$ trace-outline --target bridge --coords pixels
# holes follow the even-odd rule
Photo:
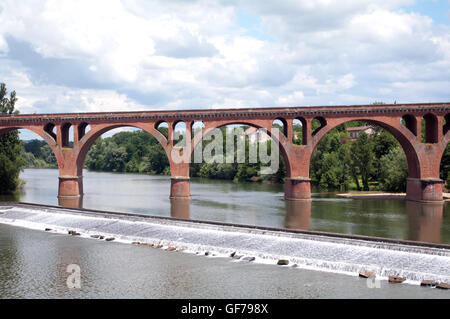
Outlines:
[[[55,154],[59,170],[59,183],[58,198],[67,200],[76,200],[83,195],[83,180],[82,171],[86,155],[96,139],[109,130],[121,127],[133,127],[144,130],[154,136],[164,149],[168,157],[171,171],[171,184],[170,197],[174,199],[189,199],[190,195],[189,162],[180,162],[173,159],[173,151],[182,152],[189,157],[200,140],[193,135],[193,123],[200,120],[203,124],[203,134],[198,136],[205,136],[214,129],[233,124],[243,124],[267,130],[268,135],[278,142],[286,165],[285,200],[307,200],[311,198],[309,170],[311,156],[319,141],[332,129],[346,122],[360,120],[369,122],[390,132],[398,141],[405,152],[408,164],[406,200],[429,202],[442,201],[443,182],[439,177],[440,164],[443,153],[450,138],[450,103],[416,103],[414,104],[398,104],[302,107],[192,110],[174,111],[160,111],[85,113],[7,115],[0,117],[0,134],[17,129],[29,129],[44,139]],[[188,143],[179,150],[174,137],[175,126],[181,122],[186,125],[185,139]],[[293,122],[296,118],[302,125],[302,145],[294,145],[293,140]],[[272,134],[274,119],[283,122],[283,133],[278,135]],[[167,137],[158,130],[161,123],[167,123],[168,129]],[[320,126],[313,130],[312,125],[313,120],[318,120]],[[425,125],[425,141],[421,140],[422,125]],[[73,130],[73,144],[69,143],[71,127]]]

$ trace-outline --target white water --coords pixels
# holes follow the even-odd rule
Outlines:
[[[69,229],[81,233],[81,237],[90,238],[91,235],[102,235],[106,237],[114,237],[116,241],[127,243],[138,241],[142,243],[162,244],[164,248],[171,246],[189,253],[203,254],[208,251],[210,256],[227,257],[234,251],[239,255],[255,257],[255,262],[274,264],[280,259],[287,259],[291,264],[296,264],[299,268],[339,273],[357,276],[361,270],[374,271],[379,279],[387,279],[391,274],[407,278],[406,283],[417,284],[424,279],[450,283],[450,251],[446,249],[434,248],[322,236],[219,225],[203,223],[145,217],[90,213],[73,210],[18,205],[18,206],[0,206],[0,223],[40,230],[51,228],[51,232],[67,234]]]

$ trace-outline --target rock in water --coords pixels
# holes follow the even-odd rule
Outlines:
[[[423,286],[435,286],[438,284],[434,281],[430,280],[423,280],[420,285]]]
[[[359,277],[366,278],[370,278],[375,276],[375,273],[370,271],[364,270],[365,271],[361,271],[359,274]]]
[[[111,238],[106,238],[105,241],[112,241],[116,239],[113,237],[109,237]]]
[[[438,283],[440,284],[436,285],[436,288],[441,289],[446,289],[444,290],[450,289],[450,284],[444,283]]]
[[[406,280],[405,279],[405,278],[397,276],[389,276],[388,282],[393,283],[401,283]]]
[[[255,257],[245,257],[241,260],[250,262],[255,260]]]
[[[289,263],[289,261],[288,260],[284,260],[280,259],[279,261],[278,259],[277,265],[288,265]]]
[[[174,247],[169,247],[165,250],[168,251],[174,251],[177,249]]]

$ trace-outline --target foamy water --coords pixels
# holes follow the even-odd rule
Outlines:
[[[290,267],[295,264],[298,268],[337,273],[355,276],[362,270],[373,271],[381,281],[391,275],[406,277],[405,283],[418,284],[425,279],[440,282],[450,282],[450,250],[443,248],[435,248],[384,242],[360,240],[282,231],[268,230],[198,222],[166,219],[131,215],[127,216],[103,213],[85,212],[74,210],[17,205],[19,206],[0,206],[0,223],[18,226],[43,231],[49,227],[53,233],[67,234],[70,229],[79,232],[81,237],[89,238],[93,235],[102,235],[106,237],[114,237],[116,241],[129,244],[135,242],[163,245],[163,249],[169,247],[174,247],[186,253],[208,255],[214,257],[229,257],[232,252],[245,257],[255,257],[254,263],[276,264],[279,259],[288,259]]]

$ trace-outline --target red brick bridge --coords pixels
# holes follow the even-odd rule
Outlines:
[[[203,121],[203,137],[213,129],[232,124],[242,124],[265,129],[271,136],[274,119],[283,122],[283,133],[277,137],[286,166],[285,198],[289,200],[307,200],[311,197],[309,171],[311,156],[318,143],[330,130],[343,123],[358,120],[363,120],[386,129],[399,141],[406,155],[408,163],[407,193],[406,199],[416,201],[442,201],[442,190],[443,182],[439,177],[440,162],[446,146],[450,139],[450,103],[423,103],[419,104],[398,104],[308,107],[264,108],[169,111],[158,111],[95,113],[41,114],[0,116],[0,134],[16,129],[28,129],[42,137],[55,153],[59,169],[59,198],[76,199],[83,194],[82,170],[86,154],[96,139],[109,130],[121,127],[133,127],[141,129],[153,135],[163,147],[169,159],[171,172],[171,198],[190,198],[189,163],[174,161],[172,156],[173,150],[177,151],[173,136],[175,126],[182,121],[186,126],[186,145],[182,151],[191,154],[198,140],[193,135],[193,124],[197,121]],[[303,136],[302,145],[293,145],[293,122],[296,118],[302,123]],[[168,138],[157,129],[164,121],[168,126]],[[316,118],[320,123],[320,127],[312,131],[312,122]],[[425,124],[425,142],[421,138],[422,123]],[[69,130],[73,132],[73,146],[69,141]]]

